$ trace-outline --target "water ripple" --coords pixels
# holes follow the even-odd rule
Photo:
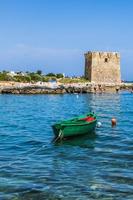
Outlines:
[[[1,116],[0,128],[0,199],[5,200],[11,199],[14,200],[40,200],[44,199],[53,200],[87,200],[133,200],[133,143],[132,136],[133,130],[132,126],[133,122],[133,108],[132,103],[133,99],[133,95],[128,93],[122,93],[118,94],[81,94],[78,99],[75,94],[67,95],[0,95],[0,118]],[[51,125],[59,120],[70,118],[83,113],[89,112],[91,110],[98,114],[98,119],[102,124],[102,128],[97,128],[95,134],[78,137],[74,139],[62,141],[58,143],[52,143],[53,135]],[[117,117],[117,127],[111,128],[111,117]]]

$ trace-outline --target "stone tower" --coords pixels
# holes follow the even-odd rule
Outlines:
[[[85,78],[92,82],[97,83],[112,83],[117,84],[121,83],[120,65],[120,54],[115,52],[92,52],[90,51],[85,54]]]

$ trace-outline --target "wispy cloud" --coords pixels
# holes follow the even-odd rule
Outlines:
[[[36,70],[37,67],[43,66],[47,66],[46,71],[60,72],[73,73],[75,70],[75,74],[79,74],[83,71],[82,67],[82,63],[84,58],[83,53],[85,52],[79,49],[72,49],[56,48],[52,48],[38,47],[32,46],[25,44],[20,43],[15,45],[11,48],[6,50],[7,51],[0,52],[0,66],[5,66],[9,65],[10,66],[14,66],[14,70],[16,67],[20,66],[21,70],[30,70],[30,69],[27,69],[27,65],[31,70]],[[12,69],[9,66],[8,69]]]
[[[78,49],[65,49],[53,48],[37,47],[32,46],[20,43],[21,44],[17,44],[12,48],[8,49],[7,51],[2,53],[3,55],[6,54],[5,56],[13,57],[22,56],[22,57],[25,56],[30,58],[39,59],[51,59],[52,57],[62,59],[79,55],[80,54],[82,54],[82,51]],[[1,54],[0,52],[0,56],[1,58]]]

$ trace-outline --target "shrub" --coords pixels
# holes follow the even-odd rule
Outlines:
[[[63,74],[59,73],[57,75],[56,73],[56,78],[63,78],[64,77]]]
[[[7,74],[7,72],[2,72],[4,73],[0,73],[0,81],[13,81],[13,77]]]
[[[31,81],[36,81],[34,82],[42,81],[42,76],[38,75],[40,74],[34,73],[30,73],[29,76],[31,77]]]

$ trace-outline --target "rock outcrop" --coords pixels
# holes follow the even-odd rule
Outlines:
[[[3,94],[60,94],[71,93],[69,94],[76,93],[96,93],[113,92],[119,92],[119,90],[129,90],[133,91],[133,84],[126,84],[116,85],[110,84],[106,85],[94,84],[73,84],[75,85],[71,84],[67,85],[61,85],[57,87],[53,88],[52,87],[38,86],[32,86],[34,85],[28,86],[17,87],[12,86],[8,87],[1,87],[0,89],[0,93]]]

